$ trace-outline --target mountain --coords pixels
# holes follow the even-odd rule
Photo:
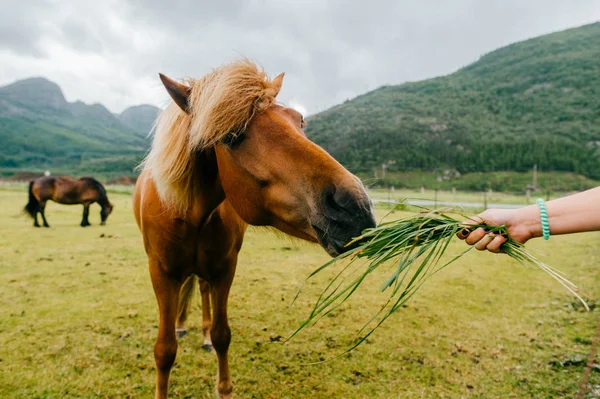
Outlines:
[[[572,172],[600,180],[600,37],[600,22],[539,37],[506,46],[481,57],[478,61],[446,76],[394,86],[385,86],[355,98],[309,118],[306,134],[353,171],[372,175],[373,170],[386,165],[388,171],[425,170],[454,170],[459,173],[502,171],[525,171],[537,165],[539,169]]]
[[[144,104],[130,107],[123,111],[119,116],[119,120],[124,124],[128,126],[144,136],[148,135],[158,114],[160,109],[151,105]]]
[[[10,85],[0,88],[0,116],[23,115],[36,108],[44,111],[51,110],[58,110],[66,108],[68,104],[64,97],[63,93],[58,85],[43,78],[37,77],[18,81]]]
[[[537,165],[538,170],[564,172],[557,180],[576,174],[600,180],[600,34],[600,22],[531,39],[504,47],[485,55],[475,62],[449,75],[417,82],[381,87],[309,118],[306,134],[350,169],[363,177],[372,176],[375,169],[381,178],[383,164],[388,178],[402,174],[399,183],[411,173],[417,183],[461,178],[476,190],[493,175],[504,182],[515,178],[502,171],[526,171]],[[63,167],[64,171],[131,173],[133,166],[141,159],[149,144],[148,133],[158,109],[145,105],[131,107],[119,115],[112,114],[101,104],[68,103],[57,85],[43,78],[30,78],[0,88],[0,168],[22,169]]]
[[[28,169],[59,168],[66,173],[107,172],[131,173],[134,166],[140,161],[147,149],[149,142],[144,126],[149,126],[150,106],[142,106],[142,112],[136,112],[137,107],[132,107],[116,117],[101,104],[86,104],[80,101],[71,103],[67,102],[59,86],[43,78],[29,78],[0,88],[0,168]],[[154,115],[159,110],[154,107]]]

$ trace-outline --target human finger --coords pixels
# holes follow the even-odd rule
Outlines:
[[[463,229],[457,233],[457,237],[462,240],[465,240],[473,231],[476,225],[480,225],[483,221],[479,216],[475,216],[472,218],[476,218],[480,220],[476,220],[472,219],[467,220],[462,223]]]
[[[487,246],[486,248],[490,251],[496,253],[498,253],[502,252],[501,249],[502,244],[503,244],[507,241],[507,237],[506,236],[502,234],[497,234],[493,239]]]
[[[477,250],[481,251],[485,250],[488,244],[491,243],[495,236],[491,233],[487,233],[479,242],[476,243],[475,247]]]
[[[471,230],[465,227],[466,228],[464,228],[456,234],[458,238],[462,240],[466,239],[471,232]]]
[[[468,235],[468,236],[465,240],[466,244],[473,245],[480,241],[487,233],[483,228],[479,227]]]

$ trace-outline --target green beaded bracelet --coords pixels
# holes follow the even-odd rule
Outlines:
[[[544,200],[541,198],[537,198],[536,202],[539,207],[540,211],[542,230],[543,238],[547,241],[550,237],[550,231],[546,206]]]

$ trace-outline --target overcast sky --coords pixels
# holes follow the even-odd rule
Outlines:
[[[119,112],[131,105],[146,103],[163,106],[168,98],[159,83],[157,72],[162,72],[174,78],[200,77],[212,68],[243,55],[261,64],[271,76],[287,72],[279,100],[298,109],[314,113],[385,84],[396,84],[447,74],[474,61],[487,52],[516,41],[600,20],[600,1],[508,0],[395,1],[307,0],[180,0],[98,0],[92,1],[0,0],[0,86],[30,76],[44,76],[60,85],[68,101],[100,102],[114,112]]]

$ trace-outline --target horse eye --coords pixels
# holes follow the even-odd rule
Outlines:
[[[240,145],[245,138],[245,136],[243,132],[234,132],[232,131],[225,136],[222,141],[223,143],[224,144],[230,148],[235,148]]]

